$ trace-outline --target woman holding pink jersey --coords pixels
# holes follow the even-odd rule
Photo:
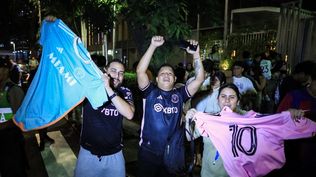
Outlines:
[[[316,123],[306,119],[301,119],[304,115],[304,110],[291,109],[282,113],[268,116],[259,114],[253,111],[247,112],[239,109],[240,94],[237,88],[233,83],[223,85],[219,90],[218,101],[219,106],[222,110],[219,115],[208,115],[204,113],[198,112],[194,109],[190,109],[186,115],[186,122],[195,121],[194,138],[201,136],[209,137],[214,145],[203,151],[211,151],[215,153],[206,157],[203,152],[203,158],[207,159],[208,163],[202,163],[202,170],[204,165],[212,165],[217,167],[212,167],[213,171],[202,171],[201,177],[222,176],[264,176],[274,169],[280,168],[284,165],[285,159],[283,150],[283,140],[289,138],[293,139],[312,136],[312,132],[316,132]],[[186,128],[189,129],[189,123],[186,123]],[[304,124],[304,126],[294,126],[298,124]],[[305,128],[306,120],[308,125]],[[186,136],[190,140],[189,135]]]

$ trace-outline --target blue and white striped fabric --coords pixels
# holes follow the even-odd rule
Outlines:
[[[68,112],[87,98],[93,107],[95,109],[108,100],[107,94],[104,87],[104,83],[102,79],[102,72],[95,64],[92,60],[87,50],[79,38],[59,19],[52,22],[48,22],[44,20],[41,29],[41,34],[40,43],[43,47],[41,60],[39,67],[22,103],[14,118],[14,122],[24,131],[43,128],[53,124],[65,116]]]

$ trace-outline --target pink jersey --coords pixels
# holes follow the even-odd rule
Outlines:
[[[258,118],[258,114],[252,111],[250,111],[244,115],[237,114],[226,108],[227,110],[221,112],[221,116],[212,116],[201,112],[195,113],[196,123],[196,127],[202,135],[209,137],[217,149],[223,160],[225,169],[230,176],[235,177],[256,177],[265,175],[274,169],[280,168],[285,164],[284,145],[284,140],[289,139],[295,139],[309,137],[315,135],[316,129],[316,123],[308,119],[302,119],[298,122],[293,121],[289,112],[287,111],[281,113]]]

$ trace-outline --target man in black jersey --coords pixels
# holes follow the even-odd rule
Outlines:
[[[168,139],[174,130],[180,126],[181,120],[182,107],[185,101],[187,101],[192,95],[196,93],[204,80],[204,69],[200,58],[198,42],[194,40],[189,40],[190,45],[197,47],[195,51],[189,47],[186,49],[187,53],[192,54],[195,72],[195,79],[188,84],[178,88],[174,87],[176,79],[173,67],[168,64],[163,64],[160,68],[156,80],[156,85],[151,82],[150,81],[146,73],[153,54],[157,47],[163,45],[165,39],[161,36],[153,36],[149,47],[141,59],[137,67],[137,77],[138,85],[142,92],[145,100],[143,107],[144,107],[141,134],[140,147],[138,157],[138,167],[139,165],[138,177],[168,177],[173,175],[167,172],[163,164],[163,153]]]
[[[123,80],[125,69],[124,64],[119,60],[113,60],[105,67],[104,81],[107,94],[108,92],[109,100],[96,110],[93,109],[90,103],[86,100],[83,105],[83,122],[80,143],[81,146],[75,170],[75,177],[103,176],[126,177],[125,166],[125,161],[122,152],[122,122],[124,117],[130,120],[134,115],[134,105],[131,91],[128,88],[121,86]]]

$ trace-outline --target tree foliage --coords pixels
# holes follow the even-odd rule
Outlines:
[[[195,28],[196,28],[197,16],[198,13],[200,16],[200,28],[206,27],[223,26],[224,20],[224,15],[225,1],[221,0],[195,0],[193,1],[189,1],[188,0],[190,9],[188,19],[189,24],[190,24]]]
[[[118,20],[117,19],[117,16],[120,12],[125,3],[120,2],[122,1],[114,0],[79,0],[79,4],[78,13],[83,19],[93,25],[95,30],[99,32],[105,32],[105,33],[109,32],[113,29],[114,21]]]
[[[119,12],[122,7],[123,3],[117,0],[30,0],[36,7],[39,1],[41,4],[41,8],[42,18],[48,15],[52,15],[63,20],[74,30],[79,33],[77,22],[82,19],[87,22],[88,22],[94,26],[93,30],[101,32],[109,32],[113,27],[113,22],[116,20],[116,16]],[[114,6],[117,8],[114,11]]]
[[[186,18],[188,11],[187,0],[158,0],[160,1],[152,0],[127,0],[127,8],[122,11],[123,16],[124,15],[129,27],[129,29],[136,43],[139,53],[143,54],[146,48],[148,47],[150,39],[153,35],[161,35],[165,37],[166,42],[162,48],[161,46],[154,56],[154,61],[157,65],[166,61],[174,45],[179,39],[188,37],[190,34],[190,26],[186,22]]]
[[[192,2],[188,0],[126,0],[122,1],[118,0],[29,0],[35,4],[41,2],[43,16],[50,14],[63,19],[68,24],[73,24],[74,28],[72,29],[78,29],[75,24],[75,19],[82,19],[92,25],[94,30],[101,31],[106,33],[111,31],[113,27],[113,22],[117,20],[117,17],[122,17],[126,20],[133,39],[140,54],[142,55],[149,44],[150,38],[154,35],[160,35],[164,36],[166,41],[164,46],[159,48],[154,57],[154,62],[160,64],[166,61],[172,49],[180,39],[187,39],[191,34],[191,26],[187,23],[189,9],[191,11]],[[202,1],[198,3],[203,7]]]
[[[63,20],[69,27],[77,33],[79,33],[78,20],[78,15],[77,11],[79,0],[29,0],[33,5],[36,9],[37,13],[39,10],[41,13],[41,20],[47,16],[52,15]],[[40,3],[40,6],[37,5]]]
[[[3,45],[4,49],[10,50],[13,49],[10,43],[11,41],[15,43],[16,50],[25,49],[29,48],[34,40],[33,38],[35,38],[32,29],[36,28],[36,24],[32,23],[33,15],[33,6],[26,0],[2,0],[0,10],[0,43]]]

